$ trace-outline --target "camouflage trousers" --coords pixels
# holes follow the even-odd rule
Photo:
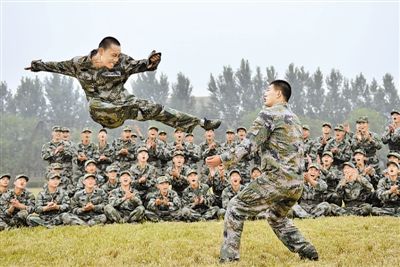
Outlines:
[[[97,213],[93,213],[91,212],[88,214],[77,215],[79,219],[81,219],[87,225],[92,226],[98,224],[105,224],[107,220],[107,218],[105,214]]]
[[[60,225],[85,225],[85,222],[78,218],[77,216],[70,213],[65,212],[65,213],[50,215],[44,215],[32,214],[27,217],[27,224],[32,227],[39,226],[44,226],[44,227]]]
[[[315,249],[303,236],[290,219],[287,218],[287,214],[300,197],[302,193],[302,185],[300,182],[290,186],[278,188],[274,183],[264,176],[262,176],[253,181],[229,202],[225,215],[224,223],[223,242],[220,252],[220,261],[228,261],[239,260],[240,256],[240,242],[243,229],[244,221],[248,216],[255,216],[262,212],[267,212],[267,220],[276,235],[290,251],[300,253],[309,248]]]
[[[185,221],[191,221],[209,220],[216,219],[218,215],[219,208],[216,206],[205,209],[194,209],[187,207],[182,208],[181,213],[181,219]]]
[[[379,207],[373,207],[372,210],[371,214],[374,216],[393,216],[400,217],[400,207],[383,207],[377,208]]]
[[[192,132],[196,126],[200,124],[200,119],[192,115],[175,110],[153,102],[148,100],[140,99],[132,95],[130,95],[123,101],[112,103],[103,102],[101,99],[95,98],[90,99],[89,104],[89,111],[92,119],[104,127],[111,128],[116,128],[122,125],[125,121],[130,119],[140,121],[155,120],[174,128],[183,128],[187,132]]]
[[[298,218],[314,218],[322,216],[335,216],[345,214],[346,212],[344,209],[334,204],[331,204],[327,202],[322,202],[314,205],[306,204],[297,204],[292,207],[293,213],[294,216]]]
[[[175,211],[159,211],[155,212],[153,211],[145,210],[145,215],[146,219],[152,222],[167,221],[179,221],[181,218],[181,213],[179,210]]]
[[[13,227],[17,227],[28,226],[27,222],[28,212],[25,210],[21,210],[11,216],[5,215],[0,217],[0,231],[3,230]]]
[[[132,211],[133,210],[119,210],[115,208],[111,205],[106,205],[104,208],[104,212],[107,218],[110,222],[123,223],[127,222],[128,223],[141,222],[144,218],[145,208],[141,205],[137,207]]]

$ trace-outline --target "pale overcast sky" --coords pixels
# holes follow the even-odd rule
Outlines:
[[[319,66],[326,75],[333,68],[339,69],[347,78],[353,78],[362,71],[369,83],[374,76],[380,84],[382,76],[389,71],[394,77],[398,88],[399,76],[399,4],[394,2],[358,3],[331,3],[291,2],[281,3],[277,1],[271,3],[251,2],[195,2],[187,3],[172,1],[166,3],[156,2],[106,3],[42,2],[30,3],[26,1],[22,3],[8,2],[2,1],[1,15],[1,52],[0,79],[8,83],[9,87],[15,89],[23,75],[32,77],[36,75],[22,70],[34,59],[59,61],[86,54],[97,45],[103,37],[111,35],[120,40],[123,52],[137,59],[146,58],[153,48],[164,53],[158,70],[167,74],[170,82],[175,82],[177,73],[182,72],[189,77],[194,87],[194,95],[208,95],[207,87],[210,73],[219,74],[222,70],[223,65],[231,65],[234,69],[238,68],[241,57],[249,60],[253,70],[259,65],[265,74],[265,67],[271,65],[276,67],[281,77],[289,64],[304,65],[305,69],[312,72]],[[39,77],[45,77],[46,73],[38,73]]]

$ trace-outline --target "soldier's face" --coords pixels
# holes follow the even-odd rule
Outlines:
[[[322,162],[326,165],[330,166],[332,164],[333,160],[330,156],[326,155],[325,154],[322,158]]]
[[[117,176],[117,171],[111,171],[107,173],[107,175],[109,179],[110,180],[115,181]]]
[[[53,187],[54,188],[58,187],[61,181],[61,179],[55,178],[51,179],[49,179],[48,183],[49,187]]]
[[[63,132],[63,140],[68,141],[70,138],[70,132]]]
[[[306,129],[303,129],[303,139],[307,139],[310,135],[310,131]]]
[[[167,141],[167,135],[165,134],[160,134],[159,137],[160,140],[163,141]]]
[[[392,164],[390,164],[387,168],[387,169],[389,176],[397,176],[399,171],[399,170],[396,165]]]
[[[148,132],[148,136],[152,138],[156,138],[158,134],[158,131],[155,129],[150,129]]]
[[[162,194],[166,194],[168,191],[169,187],[169,183],[168,182],[164,182],[162,183],[157,185],[157,187],[160,191]]]
[[[189,174],[188,178],[189,182],[192,187],[194,186],[198,186],[198,175],[196,173],[192,173],[190,174]]]
[[[174,134],[175,139],[177,142],[181,142],[182,141],[184,136],[182,131],[176,131]]]
[[[89,132],[83,132],[85,133],[81,133],[81,140],[85,142],[90,142],[91,137],[91,133]]]
[[[113,44],[111,46],[106,49],[100,48],[99,49],[100,59],[101,65],[111,70],[118,61],[121,53],[121,47],[117,45]]]
[[[186,136],[185,141],[186,139],[186,142],[192,143],[194,138],[194,137],[190,135],[191,136]]]
[[[122,139],[125,140],[127,140],[131,138],[131,131],[123,131],[121,135],[122,135]]]
[[[398,163],[399,163],[400,160],[396,157],[394,156],[390,156],[389,158],[388,156],[388,161],[392,161]]]
[[[308,173],[310,177],[312,177],[315,181],[318,178],[320,173],[318,169],[312,167],[308,169]]]
[[[235,134],[233,133],[227,133],[226,136],[226,140],[230,142],[234,141],[235,137]]]
[[[247,132],[243,129],[241,129],[237,132],[239,139],[243,140],[246,136]]]
[[[240,174],[239,174],[235,172],[233,173],[232,173],[230,177],[231,185],[238,185],[240,184],[241,178]]]
[[[343,140],[345,133],[344,131],[339,130],[335,130],[335,136],[336,140]]]
[[[120,177],[120,181],[122,185],[126,186],[130,184],[132,180],[131,176],[125,173]]]
[[[364,156],[363,154],[358,153],[354,155],[354,158],[356,162],[364,162],[365,157]]]
[[[180,167],[184,164],[185,158],[183,156],[179,155],[178,155],[174,157],[173,156],[173,161],[174,165]]]
[[[280,91],[275,89],[274,86],[275,85],[269,85],[265,91],[264,94],[264,102],[265,106],[270,107],[271,107],[277,103],[279,101],[281,93]]]
[[[253,170],[253,172],[251,174],[251,176],[254,180],[255,179],[260,176],[261,176],[261,172],[257,169]]]
[[[94,188],[94,187],[96,184],[96,179],[93,177],[89,177],[85,179],[84,179],[83,183],[87,189],[88,187],[89,189]]]
[[[331,130],[332,129],[328,126],[323,126],[322,129],[322,133],[325,134],[330,134]]]
[[[147,162],[147,161],[149,157],[147,152],[145,151],[141,151],[138,155],[138,160],[142,162]]]
[[[10,181],[8,177],[4,177],[0,179],[0,186],[4,187],[8,187],[9,183],[9,181]]]
[[[345,165],[343,169],[343,173],[346,177],[347,176],[351,175],[354,171],[355,170],[351,167],[347,165]]]
[[[107,134],[106,133],[102,131],[102,133],[101,131],[98,135],[98,140],[101,141],[106,141],[107,139]]]
[[[213,130],[209,130],[205,132],[205,138],[209,140],[214,138],[215,134]]]
[[[88,164],[85,168],[85,171],[88,173],[92,174],[96,173],[97,169],[96,165],[93,163]]]
[[[14,186],[17,188],[21,189],[25,189],[26,187],[27,182],[26,179],[22,178],[19,178],[21,179],[17,179],[14,183]]]
[[[52,134],[52,139],[56,141],[60,140],[60,136],[58,131],[53,131]]]
[[[400,114],[395,113],[394,112],[391,116],[394,123],[399,123],[400,121]]]

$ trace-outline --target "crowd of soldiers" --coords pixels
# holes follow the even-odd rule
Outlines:
[[[56,225],[92,225],[110,223],[131,223],[169,221],[203,221],[223,218],[228,202],[249,183],[261,175],[262,163],[259,155],[249,155],[236,166],[226,166],[222,164],[216,168],[209,168],[204,164],[207,157],[234,150],[235,146],[246,138],[247,128],[227,129],[224,143],[216,142],[214,130],[204,131],[204,142],[198,145],[193,142],[193,133],[185,134],[183,129],[174,129],[173,142],[167,143],[167,133],[154,126],[149,127],[145,138],[137,128],[123,127],[120,138],[109,143],[107,130],[103,128],[97,133],[97,140],[93,143],[92,130],[88,128],[82,129],[80,141],[77,145],[70,140],[70,130],[65,127],[53,126],[51,141],[43,145],[41,156],[48,164],[45,176],[46,180],[42,190],[36,197],[25,188],[30,178],[22,173],[13,179],[13,188],[9,189],[10,174],[2,174],[0,180],[0,230],[24,226],[43,226],[51,228]],[[328,122],[322,124],[322,136],[311,140],[309,125],[303,125],[303,133],[305,157],[303,195],[292,209],[291,216],[301,218],[349,215],[400,216],[400,111],[394,109],[391,114],[392,122],[387,126],[383,135],[379,136],[369,130],[368,118],[364,116],[357,119],[355,132],[351,132],[348,124],[339,124],[334,127]],[[386,162],[379,161],[377,154],[384,144],[388,145],[389,151]],[[256,218],[264,218],[262,213]]]

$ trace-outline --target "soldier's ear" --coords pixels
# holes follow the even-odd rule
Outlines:
[[[103,47],[99,47],[101,48],[98,48],[98,53],[101,57],[104,53],[105,49]]]

